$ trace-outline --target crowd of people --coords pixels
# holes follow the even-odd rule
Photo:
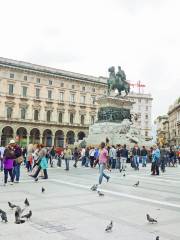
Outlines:
[[[66,145],[65,148],[56,148],[54,147],[50,148],[46,147],[41,144],[30,144],[26,147],[22,148],[12,139],[6,147],[0,147],[0,167],[1,171],[4,171],[4,185],[7,186],[8,176],[9,173],[11,184],[20,182],[20,173],[21,165],[24,165],[29,175],[37,182],[40,176],[43,179],[48,179],[48,171],[47,173],[48,166],[53,167],[56,165],[61,168],[63,159],[65,163],[65,169],[63,170],[69,171],[70,167],[70,161],[73,160],[73,167],[76,168],[79,166],[95,168],[98,164],[99,168],[99,183],[100,185],[104,176],[108,182],[110,177],[105,174],[104,170],[118,169],[119,172],[125,171],[128,162],[134,170],[139,170],[141,164],[142,167],[146,167],[147,163],[151,163],[151,175],[159,175],[161,169],[161,172],[165,172],[167,166],[175,167],[180,161],[180,148],[166,148],[163,146],[159,148],[156,144],[152,148],[147,148],[144,146],[140,147],[136,143],[131,149],[124,144],[124,145],[110,146],[102,142],[99,147],[89,146],[91,147],[74,147]]]

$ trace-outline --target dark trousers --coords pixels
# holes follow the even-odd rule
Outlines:
[[[13,174],[13,170],[11,169],[4,169],[4,183],[7,183],[8,176],[8,172],[9,173],[11,180],[12,183],[14,181]]]
[[[94,156],[90,156],[90,165],[92,169],[94,165]]]
[[[155,162],[153,162],[151,167],[152,175],[159,175],[159,164]]]
[[[41,172],[41,167],[39,166],[37,170],[33,176],[35,178],[37,178],[39,174],[40,170]],[[47,169],[43,169],[44,175],[44,179],[47,179],[48,178]]]
[[[30,161],[27,161],[26,165],[28,172],[31,171],[32,171],[32,166]]]

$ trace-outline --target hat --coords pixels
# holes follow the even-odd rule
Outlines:
[[[9,144],[15,144],[15,140],[13,139],[11,139]]]

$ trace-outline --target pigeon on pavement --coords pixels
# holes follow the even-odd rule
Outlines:
[[[104,195],[101,191],[97,191],[98,195],[100,196],[104,196]]]
[[[32,211],[30,210],[28,214],[23,215],[21,218],[26,218],[28,221],[30,219],[32,215]]]
[[[134,187],[138,187],[140,183],[141,182],[137,181],[138,182],[133,185]]]
[[[24,203],[26,207],[30,206],[30,204],[27,198],[26,198],[24,202]]]
[[[21,224],[25,222],[25,220],[21,219],[20,220],[21,213],[22,211],[20,207],[16,209],[15,214],[15,224]]]
[[[108,232],[112,231],[113,225],[113,221],[111,221],[109,225],[108,224],[105,230],[107,232]]]
[[[44,193],[45,192],[45,188],[43,187],[42,186],[41,192]]]
[[[10,203],[12,202],[8,202],[9,207],[12,209],[18,206],[15,206],[17,205]]]
[[[157,223],[157,220],[149,216],[151,215],[147,214],[146,213],[147,219],[147,221],[153,224],[153,223]]]
[[[158,235],[156,238],[156,240],[159,240],[160,239]]]
[[[6,212],[5,212],[2,210],[0,210],[0,215],[3,223],[3,220],[6,224],[8,222]]]
[[[97,191],[98,185],[99,184],[94,184],[91,188],[92,191]]]

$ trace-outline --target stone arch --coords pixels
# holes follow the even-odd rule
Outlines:
[[[26,146],[27,144],[27,129],[23,127],[19,127],[16,132],[16,140],[20,146]]]
[[[30,132],[30,143],[35,144],[40,143],[40,130],[36,128],[33,128]]]
[[[57,130],[55,133],[55,146],[58,147],[64,147],[64,132],[61,130]]]
[[[42,141],[45,146],[50,147],[55,143],[52,143],[52,131],[50,129],[46,129],[46,131],[45,129],[43,133],[43,137]]]
[[[84,132],[82,131],[81,130],[78,134],[78,140],[84,140],[82,139],[86,136]]]
[[[9,142],[12,138],[13,140],[14,135],[14,131],[12,127],[8,126],[5,126],[2,130],[1,140],[1,144],[2,146],[6,146]]]
[[[72,131],[68,131],[66,135],[66,140],[67,144],[74,144],[75,140],[75,133]]]

